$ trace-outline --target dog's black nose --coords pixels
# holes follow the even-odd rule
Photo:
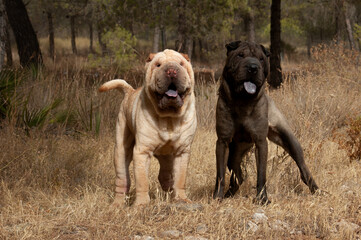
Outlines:
[[[258,71],[258,65],[256,64],[249,64],[247,67],[247,71],[252,74],[256,74]]]

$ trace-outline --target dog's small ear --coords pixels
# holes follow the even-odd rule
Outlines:
[[[154,53],[150,53],[146,61],[147,62],[151,62],[156,54]]]
[[[188,54],[183,53],[179,53],[189,62],[190,62],[190,58],[189,58]]]
[[[266,49],[263,45],[260,45],[263,51],[266,56],[266,57],[270,57],[271,53],[271,52]]]
[[[231,42],[225,45],[225,46],[227,49],[227,53],[234,50],[238,48],[239,44],[242,42],[240,41],[233,41],[235,42]]]

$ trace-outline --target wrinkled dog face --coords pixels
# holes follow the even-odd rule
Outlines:
[[[223,76],[226,80],[232,92],[235,96],[233,97],[240,97],[251,98],[258,95],[259,92],[262,91],[262,87],[265,81],[269,71],[269,64],[267,59],[270,54],[263,46],[258,44],[238,41],[232,42],[226,45],[227,51],[227,58],[225,67],[223,71]]]
[[[156,54],[150,54],[146,66],[146,91],[159,115],[164,116],[170,115],[172,116],[182,114],[182,107],[187,100],[189,95],[192,93],[194,84],[194,74],[191,65],[187,56],[168,49]]]

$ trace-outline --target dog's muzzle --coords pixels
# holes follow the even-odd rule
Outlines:
[[[249,63],[246,66],[247,75],[247,79],[243,84],[243,86],[245,90],[247,93],[252,95],[256,93],[257,89],[256,80],[258,76],[260,67],[259,66],[255,60],[251,59]]]
[[[158,105],[160,109],[165,110],[176,110],[182,107],[184,103],[184,99],[189,89],[185,87],[186,81],[186,74],[182,67],[175,63],[171,63],[164,66],[159,77],[158,82],[158,88],[156,92],[156,95],[158,99]]]

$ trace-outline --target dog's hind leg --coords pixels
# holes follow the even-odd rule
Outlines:
[[[284,148],[290,155],[296,163],[299,169],[301,174],[301,178],[305,184],[309,187],[312,194],[318,189],[318,187],[309,170],[305,162],[302,148],[300,144],[297,139],[292,132],[292,131],[287,122],[282,114],[275,105],[273,101],[268,97],[269,105],[269,109],[268,113],[269,121],[269,128],[268,137],[271,141]]]
[[[242,184],[244,179],[242,173],[242,171],[240,165],[245,154],[252,148],[253,144],[249,143],[241,142],[232,142],[229,147],[230,151],[227,165],[229,170],[230,171],[231,171],[230,183],[229,188],[225,195],[226,198],[230,197],[235,195],[235,194],[238,190],[240,185]]]
[[[117,120],[116,129],[116,143],[114,151],[114,163],[116,175],[115,184],[115,194],[114,205],[124,205],[125,201],[125,195],[129,192],[131,181],[130,183],[129,167],[131,160],[132,162],[134,142],[134,137],[129,129],[126,125],[125,116],[121,113],[120,113]]]
[[[318,187],[309,170],[305,162],[304,158],[303,151],[300,144],[296,138],[291,131],[287,128],[283,128],[283,126],[278,126],[274,127],[270,127],[268,137],[271,141],[284,148],[290,155],[296,163],[300,171],[302,181],[307,185],[313,194],[318,188]]]

